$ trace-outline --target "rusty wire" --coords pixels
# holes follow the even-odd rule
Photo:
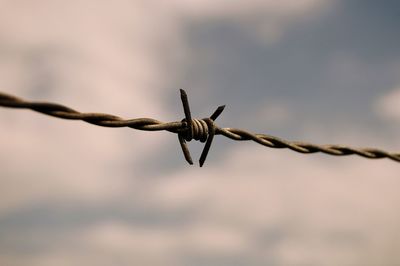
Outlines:
[[[220,106],[210,117],[201,119],[192,119],[186,92],[181,89],[181,98],[185,115],[184,119],[180,121],[170,122],[163,122],[150,118],[124,119],[120,117],[108,114],[100,113],[82,113],[70,108],[56,103],[42,102],[30,102],[14,96],[0,92],[0,106],[14,108],[30,109],[48,115],[64,119],[77,120],[81,120],[91,124],[106,127],[128,127],[139,130],[152,131],[157,131],[164,130],[178,134],[178,138],[185,158],[189,164],[193,164],[189,150],[186,143],[192,140],[199,140],[206,143],[199,161],[201,167],[204,163],[215,135],[222,135],[233,140],[241,141],[250,140],[265,146],[272,148],[287,148],[297,152],[307,154],[319,152],[336,156],[343,156],[355,154],[370,159],[388,158],[400,163],[400,153],[390,153],[382,150],[371,148],[356,148],[340,145],[317,145],[303,142],[289,141],[265,134],[254,134],[241,129],[231,128],[221,128],[216,125],[214,121],[222,112],[225,106]]]

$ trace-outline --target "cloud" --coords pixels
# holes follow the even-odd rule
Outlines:
[[[59,102],[81,111],[92,112],[99,111],[119,115],[126,118],[147,117],[166,118],[168,114],[162,95],[162,85],[168,76],[162,69],[162,57],[158,57],[160,46],[175,35],[173,30],[167,29],[168,23],[163,16],[156,16],[157,20],[148,15],[151,10],[145,9],[139,2],[123,1],[116,2],[111,5],[94,1],[67,3],[43,0],[35,3],[3,2],[0,17],[1,61],[0,65],[1,87],[6,91],[30,99]],[[39,202],[78,200],[94,202],[110,198],[126,188],[125,175],[121,175],[117,168],[118,161],[124,162],[129,155],[132,161],[153,152],[154,148],[163,143],[167,138],[158,134],[124,133],[82,124],[81,122],[62,121],[34,113],[4,109],[1,114],[2,122],[1,138],[2,154],[2,190],[4,197],[0,205],[2,211],[9,211]],[[163,32],[151,30],[159,23],[163,24],[164,29],[172,35],[163,36]],[[134,157],[124,141],[128,139],[134,139],[133,147],[136,151]],[[117,175],[110,179],[113,172]]]
[[[312,12],[322,1],[313,0],[299,1],[252,1],[245,5],[223,1],[180,1],[144,4],[139,1],[117,1],[111,5],[90,0],[78,3],[42,0],[36,3],[3,1],[3,7],[0,11],[0,37],[2,44],[0,51],[0,66],[1,86],[10,92],[31,99],[54,101],[62,103],[82,111],[102,111],[128,117],[175,117],[165,105],[163,87],[171,75],[166,69],[161,54],[166,50],[177,57],[180,48],[184,47],[181,14],[188,21],[197,18],[205,21],[212,17],[248,17],[255,11],[272,15],[281,21],[283,17],[289,18],[305,12]],[[5,197],[1,208],[14,208],[40,200],[78,198],[82,200],[108,198],[124,188],[125,177],[109,179],[110,169],[116,161],[124,162],[131,153],[124,149],[124,142],[128,140],[128,134],[110,133],[105,129],[82,125],[78,122],[66,122],[16,110],[1,114],[4,128],[1,132],[3,154],[10,154],[2,160],[3,169],[7,174],[3,176]],[[136,156],[149,156],[156,153],[155,147],[165,144],[168,138],[157,134],[150,136],[133,132],[135,141],[133,145]],[[286,116],[285,110],[275,107],[273,111]],[[84,158],[90,158],[91,163],[85,162]],[[130,157],[133,164],[136,157]],[[157,29],[162,24],[162,30]]]
[[[303,12],[308,12],[324,4],[323,1],[317,0],[306,0],[294,1],[290,0],[278,1],[280,2],[269,0],[265,1],[259,0],[251,0],[243,4],[243,2],[237,1],[230,1],[226,0],[218,1],[210,1],[212,0],[201,1],[197,0],[191,1],[174,0],[166,2],[175,4],[175,8],[191,15],[202,17],[223,17],[254,14],[254,12],[258,10],[263,13],[267,14],[271,14],[275,16],[284,15],[296,15]]]
[[[267,247],[277,252],[269,255],[281,262],[279,265],[315,263],[322,266],[326,260],[342,263],[365,260],[365,250],[379,250],[368,257],[372,260],[384,259],[387,247],[400,245],[399,239],[391,240],[390,236],[396,232],[396,224],[400,217],[393,213],[393,208],[400,200],[396,188],[399,184],[397,164],[388,160],[373,161],[355,157],[349,158],[324,157],[316,155],[297,155],[290,151],[270,150],[242,144],[244,146],[233,149],[218,166],[204,168],[201,172],[190,170],[179,173],[174,177],[159,182],[150,197],[155,201],[154,205],[165,206],[171,210],[199,206],[198,219],[205,226],[221,226],[220,230],[240,232],[240,243],[249,249]],[[212,237],[208,246],[213,243]]]
[[[377,100],[375,107],[378,114],[379,115],[383,118],[390,120],[400,120],[400,88],[399,88],[392,90],[387,93]]]
[[[70,265],[83,264],[112,265],[120,261],[126,264],[176,265],[180,264],[192,265],[205,260],[206,264],[233,265],[232,260],[281,265],[317,264],[322,265],[328,261],[339,266],[351,262],[362,265],[375,261],[398,260],[398,255],[389,252],[400,245],[397,229],[400,218],[395,209],[400,200],[397,190],[399,186],[398,165],[388,160],[373,161],[355,157],[336,158],[325,155],[302,155],[286,150],[273,150],[250,143],[231,143],[225,155],[201,168],[193,167],[174,168],[164,177],[145,176],[135,165],[143,157],[153,158],[170,140],[167,135],[126,130],[109,130],[78,122],[61,121],[31,112],[1,110],[0,153],[1,181],[0,221],[2,233],[10,237],[0,242],[2,248],[1,261],[8,265]],[[255,36],[266,30],[269,39],[280,35],[290,23],[318,11],[327,2],[314,0],[294,1],[250,1],[246,4],[228,1],[167,1],[161,2],[115,1],[111,4],[97,1],[69,2],[43,0],[35,3],[3,1],[4,8],[0,9],[0,84],[11,92],[29,98],[61,102],[83,111],[105,111],[126,117],[147,116],[161,119],[175,117],[175,109],[167,105],[169,90],[163,89],[176,75],[173,63],[179,60],[186,46],[183,28],[193,20],[208,22],[213,19],[228,19],[242,25],[258,25]],[[294,111],[283,101],[259,111],[258,116],[270,115],[268,123],[279,124],[296,119]],[[31,216],[17,216],[36,206],[47,206],[45,214],[64,217],[66,221],[29,227]],[[395,113],[397,92],[384,98],[381,108],[384,115]],[[359,143],[368,143],[375,139],[356,134]],[[80,211],[91,217],[86,222]],[[36,239],[47,240],[39,246]],[[19,252],[25,246],[30,252]],[[57,241],[52,241],[56,230]],[[23,219],[28,225],[19,225]]]
[[[229,1],[225,0],[219,1],[187,1],[176,0],[167,2],[169,6],[173,5],[178,13],[185,18],[193,19],[202,21],[215,19],[220,21],[223,20],[229,20],[231,23],[243,28],[246,32],[250,33],[248,36],[267,43],[277,41],[281,36],[286,27],[297,20],[302,18],[315,16],[336,1],[305,0],[295,1],[290,0],[278,1],[269,0],[265,1],[255,0],[248,1],[244,4],[240,1]]]
[[[382,261],[387,264],[396,264],[398,256],[389,252],[400,245],[397,230],[400,217],[394,210],[400,200],[397,190],[399,184],[397,164],[387,160],[372,161],[357,157],[343,158],[298,155],[290,151],[280,151],[244,144],[234,149],[217,165],[201,168],[188,168],[164,178],[155,180],[141,188],[145,195],[144,199],[130,196],[130,204],[126,193],[119,196],[124,206],[139,205],[145,209],[146,222],[122,218],[117,215],[106,215],[83,225],[62,231],[61,236],[52,248],[38,248],[39,252],[26,256],[32,265],[66,265],[81,263],[108,265],[113,263],[113,258],[118,258],[121,263],[138,263],[156,265],[190,265],[205,261],[213,265],[229,265],[233,258],[237,261],[252,261],[256,265],[274,261],[279,265],[290,265],[309,264],[324,265],[327,260],[335,264],[345,264],[364,265],[370,262]],[[123,207],[123,211],[138,215],[138,209]],[[49,237],[42,231],[36,232],[43,238]],[[189,219],[183,214],[185,210],[192,214]],[[54,225],[57,232],[60,225]]]

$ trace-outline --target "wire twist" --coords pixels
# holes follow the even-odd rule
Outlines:
[[[178,138],[185,158],[189,164],[193,164],[189,150],[186,143],[194,139],[206,143],[199,161],[201,167],[204,163],[215,135],[222,135],[233,140],[242,141],[246,141],[250,140],[270,148],[287,148],[300,153],[309,154],[319,152],[336,156],[345,156],[354,154],[371,159],[387,158],[400,163],[400,153],[392,153],[378,149],[372,148],[356,148],[340,145],[317,145],[304,142],[289,141],[265,134],[254,134],[241,129],[231,128],[220,128],[215,123],[216,118],[221,114],[225,106],[220,106],[210,117],[201,119],[192,119],[186,92],[180,89],[185,118],[183,120],[172,122],[162,122],[156,119],[148,118],[124,119],[120,117],[108,114],[100,113],[82,113],[68,107],[56,103],[42,102],[30,102],[14,96],[0,92],[0,106],[12,108],[29,109],[51,116],[64,119],[77,120],[81,120],[91,124],[106,127],[128,127],[139,130],[152,131],[157,131],[164,130],[178,134]]]

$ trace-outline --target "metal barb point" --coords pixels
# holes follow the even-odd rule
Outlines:
[[[180,89],[181,97],[181,99],[183,106],[185,116],[185,120],[187,124],[187,128],[188,130],[192,128],[192,121],[190,109],[188,99],[187,94],[184,89]]]
[[[199,141],[199,138],[196,138],[195,134],[200,134],[197,130],[195,133],[193,126],[193,121],[191,115],[187,94],[183,89],[180,89],[181,96],[185,117],[181,122],[185,122],[185,126],[184,131],[178,133],[178,138],[182,151],[187,162],[191,165],[194,164],[188,148],[186,140],[189,141],[193,138]],[[207,128],[203,130],[201,134],[207,134],[207,139],[199,160],[200,167],[202,167],[206,159],[212,143],[215,134],[215,130],[216,126],[214,120],[221,114],[225,107],[225,105],[218,107],[214,113],[208,118],[201,119],[203,124],[205,124]],[[194,120],[198,123],[200,120]]]

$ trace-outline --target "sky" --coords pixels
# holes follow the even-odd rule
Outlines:
[[[357,156],[336,157],[320,154],[306,155],[287,150],[270,149],[251,142],[236,142],[216,135],[204,167],[188,165],[182,155],[176,135],[166,132],[146,132],[124,128],[114,129],[98,127],[78,121],[69,121],[53,118],[30,111],[0,108],[0,264],[12,266],[121,265],[377,265],[399,265],[400,223],[399,165],[389,160],[368,160]],[[217,106],[225,104],[226,108],[216,122],[221,127],[232,127],[292,140],[324,144],[344,144],[356,147],[375,147],[395,152],[400,150],[400,34],[400,2],[392,0],[379,1],[365,0],[251,0],[245,1],[209,0],[115,1],[0,0],[0,91],[31,100],[57,102],[83,112],[104,112],[127,118],[149,117],[164,121],[180,121],[184,116],[179,95],[179,88],[187,90],[193,117],[208,117]],[[203,145],[192,141],[189,146],[196,162]]]

